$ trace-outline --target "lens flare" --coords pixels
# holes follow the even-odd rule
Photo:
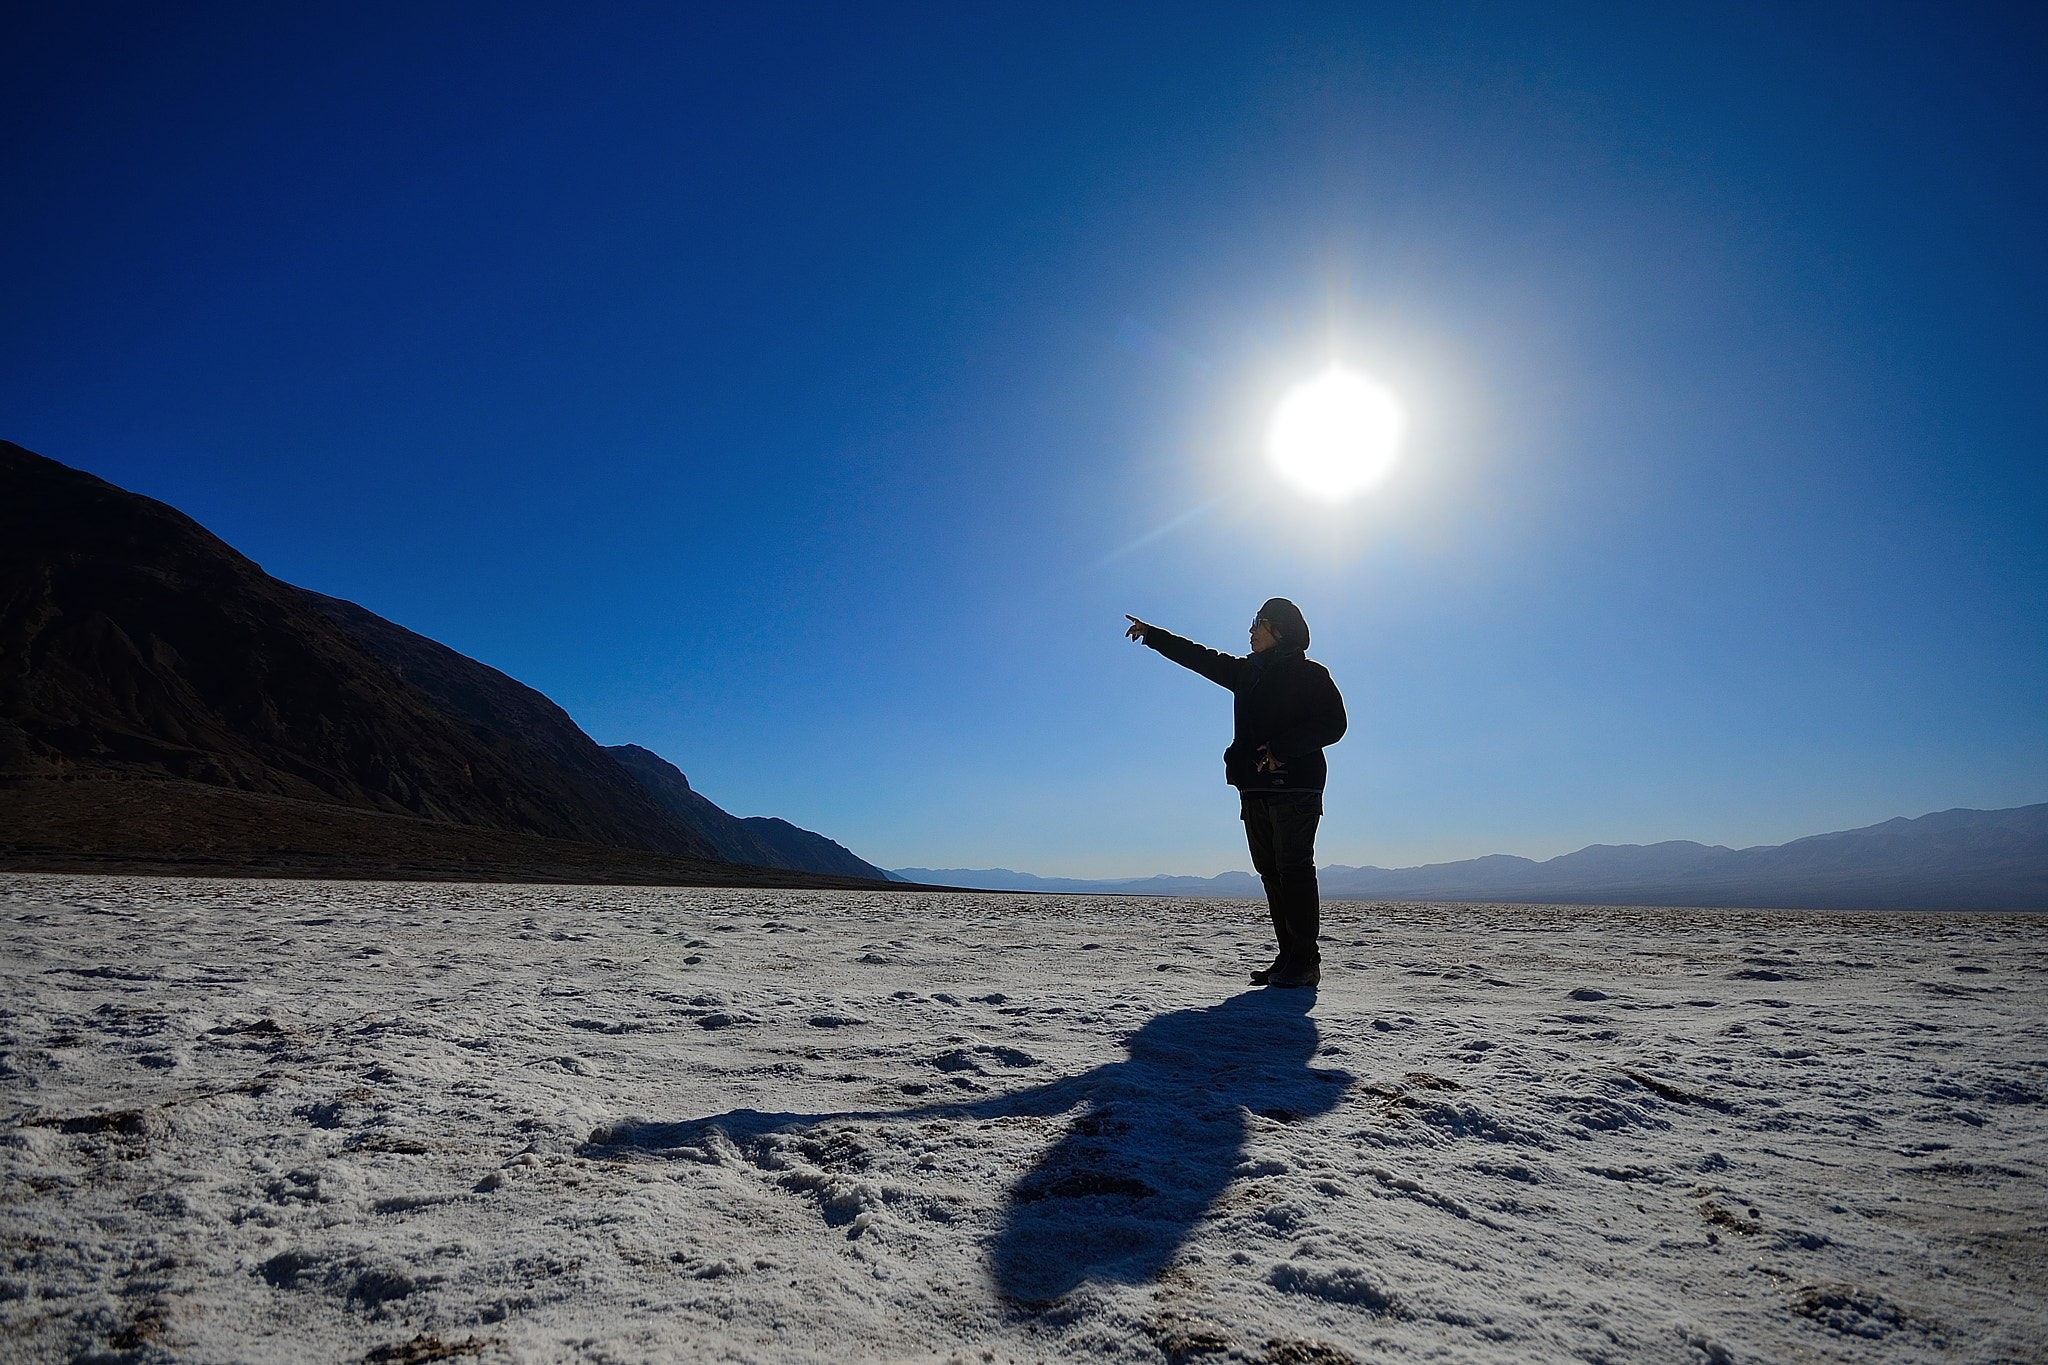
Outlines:
[[[1333,501],[1364,491],[1385,477],[1397,459],[1406,419],[1394,394],[1376,381],[1333,366],[1327,373],[1289,393],[1275,414],[1268,441],[1270,458],[1283,475],[1313,495]]]

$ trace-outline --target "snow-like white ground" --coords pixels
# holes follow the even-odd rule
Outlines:
[[[2048,918],[1348,905],[1326,907],[1326,982],[1318,994],[1247,989],[1268,937],[1252,903],[1004,896],[203,881],[1,877],[0,1357],[10,1361],[1274,1361],[2039,1361],[2048,1357]]]

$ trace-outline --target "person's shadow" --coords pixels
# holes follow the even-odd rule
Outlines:
[[[1029,1305],[1054,1300],[1086,1279],[1144,1282],[1168,1262],[1244,1163],[1245,1141],[1254,1123],[1299,1123],[1334,1108],[1352,1076],[1308,1067],[1319,1037],[1308,1012],[1316,996],[1305,989],[1244,992],[1211,1007],[1155,1016],[1127,1041],[1128,1058],[1076,1076],[971,1104],[933,1105],[904,1110],[799,1114],[741,1110],[688,1122],[630,1122],[593,1132],[587,1155],[617,1155],[622,1149],[699,1156],[715,1131],[734,1144],[828,1120],[985,1119],[1021,1115],[1073,1114],[1065,1132],[1014,1186],[990,1259],[998,1290]]]

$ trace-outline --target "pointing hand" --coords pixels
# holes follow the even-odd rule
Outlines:
[[[1135,641],[1142,639],[1145,633],[1154,628],[1133,616],[1126,614],[1126,619],[1132,623],[1126,633],[1127,639]]]

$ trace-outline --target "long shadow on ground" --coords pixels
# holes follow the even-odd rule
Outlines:
[[[1073,1114],[1065,1132],[1014,1186],[990,1258],[998,1290],[1030,1303],[1056,1299],[1087,1278],[1142,1283],[1169,1262],[1242,1165],[1252,1115],[1288,1124],[1306,1120],[1334,1108],[1351,1076],[1308,1067],[1318,1042],[1311,991],[1243,992],[1212,1007],[1156,1015],[1127,1041],[1128,1057],[1076,1076],[971,1104],[925,1106],[900,1110],[794,1114],[742,1110],[686,1122],[632,1122],[600,1129],[586,1149],[588,1155],[617,1155],[622,1149],[700,1159],[718,1135],[741,1147],[770,1133],[831,1121],[901,1121],[928,1118],[982,1119],[1020,1115]]]

